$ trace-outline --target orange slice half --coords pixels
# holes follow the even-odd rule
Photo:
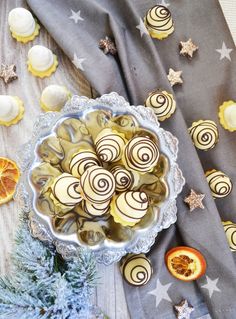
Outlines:
[[[206,262],[204,256],[196,249],[184,246],[181,246],[173,248],[167,252],[165,258],[167,267],[171,274],[175,277],[180,280],[186,281],[190,281],[195,280],[205,274],[206,268]]]
[[[19,168],[17,166],[15,162],[7,158],[1,157],[0,158],[0,205],[5,203],[11,200],[14,194],[17,182],[18,182],[20,174]]]

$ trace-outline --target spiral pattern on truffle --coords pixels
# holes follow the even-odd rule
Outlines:
[[[70,162],[69,167],[70,171],[73,176],[79,177],[83,174],[86,169],[92,166],[96,165],[100,165],[100,163],[96,155],[93,151],[87,150],[83,150],[73,155],[73,156]]]
[[[233,185],[229,177],[221,171],[213,170],[212,171],[206,172],[206,175],[207,181],[211,190],[212,196],[215,198],[222,198],[227,196],[231,193]]]
[[[155,6],[148,10],[146,14],[145,21],[146,27],[149,29],[154,30],[159,32],[172,33],[174,30],[174,26],[171,14],[169,10],[165,7],[161,5],[155,5]]]
[[[55,198],[62,204],[68,206],[74,206],[79,203],[82,199],[80,192],[80,180],[75,177],[69,174],[65,173],[64,173],[55,179],[55,180],[52,186],[52,193]]]
[[[157,91],[150,93],[148,97],[145,102],[145,105],[152,108],[160,121],[162,121],[170,117],[175,111],[176,107],[176,103],[174,99],[173,100],[173,95],[165,91]]]
[[[84,173],[81,177],[80,182],[81,183],[82,193],[86,200],[87,200],[92,203],[99,204],[101,204],[107,202],[113,195],[115,191],[115,180],[113,176],[110,172],[103,168],[98,166],[90,166]]]
[[[103,162],[113,162],[117,161],[121,158],[122,154],[122,151],[126,143],[126,140],[119,134],[115,132],[108,128],[106,128],[101,131],[98,135],[95,141],[95,144],[96,152]]]
[[[210,120],[201,120],[197,122],[194,122],[190,128],[189,127],[189,132],[193,141],[194,144],[198,149],[207,151],[211,149],[215,146],[218,141],[219,135],[217,126],[215,122]]]
[[[140,255],[128,255],[122,266],[122,273],[125,280],[130,284],[136,286],[141,286],[147,284],[151,277],[152,273],[153,272],[151,263],[149,259],[143,254],[138,254]]]
[[[236,224],[229,221],[225,222],[223,222],[223,225],[224,229],[231,251],[236,251]]]
[[[135,191],[129,191],[121,193],[112,199],[112,208],[111,213],[113,216],[115,221],[124,224],[132,226],[139,222],[141,218],[145,215],[148,209],[148,198],[145,192]]]
[[[118,192],[122,192],[132,188],[134,182],[134,178],[133,173],[127,170],[122,166],[118,165],[117,165],[113,167],[112,168],[110,171],[113,175],[115,179],[116,185],[116,191]]]
[[[141,173],[144,173],[152,170],[155,165],[157,164],[159,157],[159,150],[157,145],[148,137],[140,137],[138,136],[133,138],[129,141],[125,147],[124,156],[123,160],[126,167],[129,171],[129,169],[137,171]]]
[[[82,207],[85,212],[86,213],[92,216],[101,216],[105,214],[109,211],[110,205],[110,201],[100,204],[91,203],[87,201],[83,201],[82,206]]]

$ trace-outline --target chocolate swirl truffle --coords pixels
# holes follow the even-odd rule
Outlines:
[[[164,91],[156,90],[158,91],[151,92],[145,102],[145,106],[147,107],[151,107],[154,111],[157,116],[159,121],[163,121],[171,116],[175,111],[176,107],[176,103],[173,97],[173,95],[165,91]]]
[[[215,122],[210,120],[200,120],[196,122],[193,122],[191,127],[188,130],[194,144],[198,149],[207,151],[213,148],[214,148],[217,143],[219,138],[219,134],[217,126]]]
[[[149,281],[153,272],[152,266],[150,260],[143,254],[136,255],[132,254],[129,254],[124,260],[122,264],[121,265],[121,271],[124,278],[129,284],[136,286],[141,286],[147,284]]]
[[[125,166],[128,170],[133,170],[142,173],[150,172],[157,163],[159,158],[159,150],[157,145],[148,137],[146,137],[136,136],[129,141],[125,147],[125,149],[123,159]]]
[[[108,213],[110,206],[110,201],[100,204],[91,203],[88,201],[83,200],[82,207],[85,212],[86,213],[91,216],[101,216],[107,213]]]
[[[228,242],[230,249],[235,252],[236,250],[236,224],[231,222],[232,221],[225,221],[227,222],[222,222],[224,229]]]
[[[218,171],[214,169],[213,170],[206,172],[206,175],[207,181],[211,190],[212,196],[215,198],[222,198],[227,196],[231,193],[233,185],[230,179],[226,174],[221,171]]]
[[[71,160],[69,166],[70,171],[73,176],[79,177],[83,174],[86,169],[92,166],[96,165],[100,165],[100,163],[96,155],[93,151],[89,150],[81,150],[81,151],[75,154],[74,155]]]
[[[115,179],[116,185],[116,191],[118,192],[122,192],[132,188],[132,187],[134,183],[134,177],[133,173],[127,170],[122,166],[121,165],[117,165],[113,167],[112,168],[110,171],[113,175]]]
[[[121,158],[122,154],[122,151],[126,143],[126,140],[123,135],[116,132],[109,128],[105,128],[100,132],[95,140],[95,144],[96,152],[103,162],[113,162],[117,161]]]
[[[144,23],[151,37],[161,40],[167,37],[172,33],[174,32],[174,26],[171,14],[169,10],[165,7],[161,5],[155,5],[150,9],[148,10],[144,19]]]
[[[51,186],[53,195],[58,202],[66,206],[74,206],[83,200],[82,199],[79,189],[80,189],[80,180],[75,177],[67,173],[64,173],[55,179],[53,185]]]
[[[82,192],[85,199],[92,203],[98,204],[102,204],[108,201],[113,195],[115,191],[115,180],[113,176],[110,172],[103,168],[98,166],[92,166],[87,169],[81,177],[80,181],[81,183]]]
[[[143,216],[147,213],[148,207],[148,198],[145,192],[133,191],[129,191],[118,194],[118,195],[113,197],[111,204],[111,209],[110,213],[114,218],[115,222],[122,224],[124,226],[133,226],[140,221]]]

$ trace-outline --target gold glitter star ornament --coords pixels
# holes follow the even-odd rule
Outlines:
[[[182,84],[183,82],[183,81],[181,77],[182,73],[182,71],[174,71],[171,67],[169,70],[169,75],[168,73],[167,77],[172,87],[177,84]]]
[[[187,57],[191,59],[193,56],[194,52],[198,50],[198,46],[197,46],[193,43],[191,37],[189,40],[185,42],[181,41],[180,42],[180,55],[186,56]]]
[[[204,206],[202,202],[205,196],[205,194],[200,194],[196,193],[192,188],[190,194],[190,195],[186,197],[185,196],[184,202],[188,204],[190,209],[190,212],[197,208],[205,209],[204,208]]]
[[[14,64],[10,65],[8,65],[2,64],[1,67],[0,74],[0,78],[2,78],[6,84],[7,84],[12,81],[18,78],[17,74],[16,73],[16,66]]]
[[[194,310],[194,307],[191,306],[186,299],[185,299],[181,301],[180,304],[174,306],[175,312],[176,310],[176,315],[178,319],[190,319],[191,314]]]
[[[109,54],[114,55],[118,52],[117,51],[115,44],[110,38],[106,36],[105,39],[101,39],[99,42],[99,48],[103,50],[104,54]]]

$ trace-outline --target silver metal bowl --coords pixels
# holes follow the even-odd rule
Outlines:
[[[102,96],[96,99],[89,99],[85,97],[73,96],[60,113],[56,113],[50,112],[40,115],[34,126],[32,137],[30,141],[21,147],[18,156],[18,160],[22,173],[21,179],[18,185],[15,197],[20,203],[23,210],[29,212],[30,219],[29,223],[32,235],[40,240],[49,242],[54,244],[58,252],[66,259],[76,256],[81,249],[89,249],[93,251],[97,261],[107,265],[119,261],[126,253],[145,253],[149,251],[154,242],[157,235],[162,229],[166,229],[172,224],[176,222],[177,216],[176,198],[181,191],[185,181],[181,171],[176,163],[178,148],[178,141],[171,133],[160,128],[158,120],[152,109],[141,106],[131,106],[124,98],[113,92]],[[76,231],[64,232],[57,230],[52,220],[52,218],[39,209],[36,204],[38,196],[37,191],[32,185],[30,178],[33,169],[39,164],[41,160],[38,155],[37,150],[38,146],[45,137],[55,134],[55,129],[59,123],[68,118],[79,118],[94,110],[98,110],[108,112],[112,116],[125,115],[129,115],[135,118],[141,128],[149,131],[156,136],[159,142],[160,151],[167,160],[168,164],[168,168],[165,175],[165,181],[168,188],[165,198],[156,208],[156,212],[152,216],[130,230],[129,235],[117,240],[112,240],[106,236],[98,243],[91,245],[81,240]]]

